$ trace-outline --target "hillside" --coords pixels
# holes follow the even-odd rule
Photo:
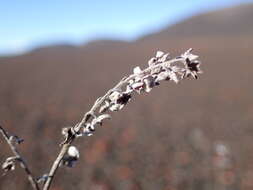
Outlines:
[[[172,56],[176,56],[190,47],[194,48],[202,61],[204,73],[198,81],[185,81],[181,84],[177,85],[171,83],[165,84],[146,95],[136,96],[124,110],[113,115],[113,119],[97,131],[94,137],[77,141],[81,151],[81,162],[72,170],[60,169],[63,174],[60,178],[56,178],[56,189],[80,189],[90,187],[95,183],[107,184],[108,189],[132,189],[126,187],[126,181],[137,189],[165,189],[170,186],[176,189],[183,190],[187,184],[193,189],[209,189],[203,185],[216,182],[210,180],[210,165],[205,158],[212,160],[213,148],[216,142],[222,142],[231,147],[234,166],[228,170],[238,177],[234,170],[244,176],[253,167],[252,159],[253,117],[252,94],[253,46],[253,4],[248,4],[198,15],[154,34],[148,35],[132,43],[120,41],[101,40],[77,47],[66,45],[39,48],[21,56],[0,58],[0,106],[1,124],[22,137],[26,140],[21,149],[31,163],[36,174],[45,173],[44,165],[51,163],[55,156],[61,138],[60,131],[62,127],[75,124],[90,107],[97,97],[113,86],[123,76],[132,72],[132,68],[138,65],[144,68],[148,60],[158,49],[171,52]],[[14,173],[0,180],[0,189],[10,182],[11,178],[25,190],[27,185],[20,176]],[[7,148],[1,142],[1,161],[7,156],[2,152],[7,152]],[[240,189],[248,189],[235,180],[229,184],[234,185]],[[181,169],[187,174],[191,174],[192,178],[185,178],[181,176]],[[200,131],[201,137],[193,138],[196,131]],[[182,181],[173,179],[177,175]],[[202,148],[194,145],[202,143]],[[9,189],[15,189],[15,183]],[[59,183],[65,180],[70,183]],[[179,165],[186,163],[187,167]],[[18,171],[21,176],[23,171]]]
[[[203,13],[199,15],[194,16],[191,18],[182,22],[180,22],[161,31],[152,35],[146,36],[140,39],[148,40],[153,38],[156,39],[170,38],[174,38],[182,37],[180,38],[199,37],[207,37],[207,36],[211,37],[218,36],[222,37],[233,36],[245,36],[252,35],[253,31],[252,19],[253,17],[253,4],[242,4],[242,5],[230,7],[225,9],[213,11],[214,12]]]

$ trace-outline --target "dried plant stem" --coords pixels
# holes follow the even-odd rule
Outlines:
[[[74,139],[73,139],[70,141],[65,143],[62,147],[59,154],[58,155],[51,168],[47,179],[43,187],[43,190],[47,190],[49,189],[53,179],[60,164],[64,156],[67,152],[69,147],[72,143]],[[123,84],[127,81],[123,78],[114,88],[110,90],[102,97],[98,98],[90,110],[90,111],[87,112],[79,123],[75,126],[75,130],[77,131],[81,128],[82,124],[84,124],[88,118],[90,113],[94,113],[99,106],[103,103],[106,98],[111,92],[112,91],[123,85]],[[130,78],[129,76],[128,80]]]
[[[60,152],[57,157],[52,166],[48,175],[48,177],[43,187],[43,190],[49,190],[50,186],[58,168],[59,168],[61,162],[64,156],[67,152],[69,147],[72,143],[74,140],[73,138],[72,140],[65,143],[63,145],[61,148]],[[111,92],[112,90],[117,88],[121,86],[123,82],[123,78],[114,88],[110,90],[102,97],[97,99],[96,101],[90,110],[90,111],[87,112],[79,123],[75,126],[75,130],[78,131],[82,125],[82,124],[86,122],[86,121],[89,116],[89,114],[95,112],[96,109],[103,103],[106,98]]]
[[[69,143],[64,144],[61,149],[59,154],[54,162],[50,171],[47,179],[44,185],[43,190],[47,190],[49,189],[53,179],[60,164],[64,156],[68,150],[69,147],[72,142],[67,142]]]
[[[11,149],[14,155],[17,157],[21,167],[24,169],[27,175],[29,181],[31,185],[34,190],[38,190],[40,189],[30,170],[26,162],[22,157],[15,146],[14,145],[11,141],[9,136],[7,132],[1,127],[3,126],[0,126],[0,131],[6,141]]]
[[[173,81],[177,83],[182,80],[191,76],[196,79],[198,78],[197,74],[202,72],[199,67],[200,66],[200,62],[196,60],[198,56],[191,54],[192,49],[188,49],[184,54],[173,59],[169,59],[168,55],[160,51],[157,52],[156,57],[151,58],[146,69],[142,70],[138,67],[134,67],[133,74],[123,78],[112,88],[96,100],[91,108],[75,126],[63,128],[62,133],[66,139],[60,144],[62,145],[60,151],[51,168],[48,174],[45,174],[36,181],[26,163],[16,148],[15,143],[19,143],[23,140],[17,138],[17,136],[9,136],[7,132],[0,126],[0,131],[12,150],[14,157],[8,157],[1,167],[6,171],[15,170],[15,162],[19,162],[21,166],[25,171],[29,181],[34,190],[40,190],[38,183],[43,181],[44,183],[42,190],[49,190],[53,180],[60,165],[64,165],[72,167],[72,163],[78,160],[79,156],[79,151],[75,147],[71,145],[77,137],[92,135],[95,130],[95,125],[102,125],[102,120],[112,117],[108,114],[104,113],[108,111],[118,111],[126,105],[131,98],[134,92],[140,93],[143,92],[150,92],[152,88],[160,84],[161,81]],[[12,141],[16,138],[16,142]],[[177,64],[181,62],[181,65]]]
[[[85,113],[84,117],[82,118],[81,122],[77,123],[73,128],[72,126],[72,132],[75,133],[70,139],[66,139],[65,142],[61,143],[64,145],[61,148],[60,152],[57,157],[53,164],[45,183],[43,187],[43,190],[47,190],[49,189],[53,179],[60,164],[63,159],[64,156],[67,152],[69,147],[73,142],[75,138],[75,135],[79,132],[82,127],[89,119],[89,118],[93,116],[97,110],[104,102],[112,92],[119,89],[137,76],[137,74],[132,74],[127,77],[122,78],[114,87],[106,92],[104,96],[98,98],[93,105],[89,111]],[[143,74],[147,73],[154,69],[162,66],[168,64],[172,64],[179,61],[178,60],[177,58],[166,61],[160,64],[151,66],[142,71]]]

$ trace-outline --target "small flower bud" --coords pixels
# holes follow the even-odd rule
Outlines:
[[[117,111],[121,110],[124,106],[124,104],[119,104],[115,103],[111,105],[109,109],[112,111]]]
[[[151,66],[155,65],[158,59],[155,57],[151,58],[148,62],[148,65]]]
[[[142,71],[139,66],[137,68],[136,66],[133,70],[133,73],[136,74],[140,74]]]
[[[79,152],[78,149],[74,146],[70,146],[68,149],[68,155],[71,157],[79,158],[80,154],[79,156]]]
[[[161,58],[164,54],[165,53],[161,51],[157,51],[156,56],[157,58]]]
[[[21,158],[19,158],[15,156],[13,157],[8,157],[2,165],[2,169],[6,172],[13,170],[15,170],[15,162],[20,159]]]

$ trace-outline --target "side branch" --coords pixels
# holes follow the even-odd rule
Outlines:
[[[0,127],[0,131],[6,141],[11,149],[13,153],[16,158],[17,161],[19,161],[20,165],[25,171],[27,175],[29,181],[34,190],[38,190],[40,189],[30,170],[26,162],[21,156],[17,149],[11,140],[9,135],[8,134],[2,127],[1,125]]]

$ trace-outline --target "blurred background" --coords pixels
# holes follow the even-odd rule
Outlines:
[[[125,75],[130,74],[135,66],[146,67],[149,59],[158,50],[170,52],[173,57],[179,55],[192,46],[203,63],[202,68],[204,72],[197,81],[187,80],[178,85],[171,83],[161,85],[150,93],[136,96],[123,110],[112,115],[113,119],[105,123],[92,137],[77,139],[76,144],[81,154],[80,160],[74,168],[61,168],[52,186],[53,190],[79,189],[104,190],[253,190],[253,93],[251,81],[253,81],[253,1],[234,0],[154,1],[135,1],[131,0],[124,2],[114,0],[102,1],[69,1],[65,0],[23,1],[0,1],[1,28],[0,33],[0,106],[1,124],[10,132],[23,137],[25,141],[19,148],[28,161],[33,172],[37,176],[47,173],[59,149],[58,143],[62,141],[61,128],[76,124],[99,96],[103,94]],[[16,171],[0,178],[0,189],[31,189],[22,170],[18,166]],[[4,141],[0,137],[0,163],[12,154]]]

